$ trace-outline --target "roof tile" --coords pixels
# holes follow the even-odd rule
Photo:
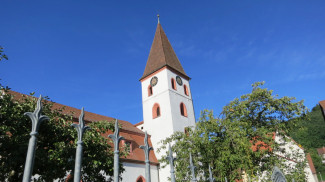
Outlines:
[[[144,139],[145,135],[144,132],[139,129],[129,122],[121,120],[118,120],[122,127],[120,131],[120,135],[124,137],[125,137],[125,139],[132,142],[132,147],[133,149],[131,153],[126,158],[130,163],[131,161],[144,163],[145,159],[144,158],[144,154],[143,150],[139,148],[140,145],[144,145]],[[53,109],[59,109],[64,108],[63,113],[64,114],[68,114],[68,115],[72,114],[73,119],[78,119],[81,112],[81,110],[76,108],[53,102]],[[114,122],[114,118],[101,115],[86,111],[85,112],[84,120],[87,122],[92,122],[101,121],[105,120],[109,122]],[[23,96],[24,95],[28,97],[32,97],[31,96],[23,94],[13,91],[9,90],[7,93],[13,96],[16,100],[20,100]],[[153,151],[150,151],[149,160],[154,164],[158,164],[158,161]],[[109,134],[113,134],[113,132],[109,130],[104,135],[106,138]],[[149,135],[148,139],[150,147],[152,144]]]
[[[143,75],[140,80],[141,80],[146,77],[152,73],[157,71],[165,66],[166,66],[178,72],[183,76],[188,79],[189,79],[184,70],[173,49],[165,33],[164,32],[160,23],[158,23],[154,39],[151,48],[147,62]]]

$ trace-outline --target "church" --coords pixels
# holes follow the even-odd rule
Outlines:
[[[121,175],[122,181],[129,182],[145,182],[145,153],[139,146],[144,145],[145,131],[149,134],[148,141],[149,145],[153,147],[149,154],[151,182],[167,182],[170,175],[170,169],[168,165],[163,169],[158,161],[166,151],[156,152],[156,149],[160,148],[160,141],[170,136],[176,131],[185,132],[187,128],[195,126],[195,119],[192,95],[190,87],[190,78],[184,70],[181,63],[177,57],[159,21],[159,19],[153,41],[144,71],[142,76],[139,80],[141,84],[142,92],[143,120],[137,124],[133,124],[127,121],[117,120],[121,124],[120,135],[124,137],[120,144],[126,146],[130,149],[128,157],[120,157],[125,170]],[[109,117],[85,111],[84,122],[93,122],[105,120],[110,122],[116,119]],[[56,109],[64,107],[66,109],[62,112],[69,114],[73,113],[73,118],[77,120],[81,110],[54,102],[53,108]],[[317,176],[315,177],[316,172],[312,171],[313,165],[308,159],[309,164],[305,171],[308,175],[308,181],[317,181]],[[304,150],[293,141],[285,145],[288,149],[294,147],[304,156]],[[17,98],[21,97],[21,93],[10,91],[10,94]],[[288,162],[295,163],[293,160],[287,159]],[[108,133],[112,133],[110,130]]]
[[[172,47],[158,19],[158,23],[149,55],[143,75],[140,79],[142,90],[143,121],[133,125],[129,121],[117,120],[121,126],[120,135],[125,138],[120,142],[120,146],[127,145],[130,149],[129,154],[126,158],[122,156],[120,159],[125,170],[121,175],[122,181],[129,182],[145,182],[145,155],[143,149],[138,148],[144,144],[145,132],[148,132],[148,144],[154,148],[149,152],[151,182],[166,182],[170,176],[170,170],[168,165],[163,169],[158,161],[165,151],[158,153],[156,151],[160,146],[157,144],[162,140],[168,137],[177,131],[185,132],[186,128],[195,126],[195,120],[193,104],[190,86],[190,78],[185,72]],[[106,120],[107,121],[114,121],[115,118],[105,116],[85,111],[84,120],[86,123]],[[53,109],[64,108],[63,113],[69,114],[73,113],[73,118],[77,121],[82,110],[57,103],[53,103]],[[21,98],[23,94],[13,91],[8,92],[17,99]],[[108,131],[109,135],[113,132]]]
[[[126,160],[122,158],[125,171],[122,175],[123,181],[131,182],[133,181],[138,182],[145,181],[144,177],[145,175],[144,155],[143,150],[138,147],[143,144],[145,130],[150,136],[149,144],[152,144],[154,150],[149,155],[151,163],[151,182],[166,182],[170,176],[170,171],[169,166],[161,168],[158,161],[164,152],[156,153],[155,150],[160,147],[158,143],[162,140],[168,137],[177,131],[185,132],[186,128],[195,126],[195,120],[193,104],[190,87],[190,78],[185,72],[172,47],[159,21],[158,22],[154,38],[143,75],[140,79],[142,90],[143,121],[134,125],[128,124],[129,128],[123,128],[121,136],[128,134],[125,142],[129,142],[131,150],[129,155]],[[131,132],[126,130],[131,130],[136,132]]]

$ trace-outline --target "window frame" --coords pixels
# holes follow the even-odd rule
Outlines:
[[[188,117],[187,109],[184,103],[182,101],[180,104],[180,114],[185,117]]]
[[[153,119],[158,118],[161,116],[161,108],[159,104],[157,103],[155,103],[152,108],[152,117]]]

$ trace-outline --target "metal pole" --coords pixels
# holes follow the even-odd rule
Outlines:
[[[145,137],[144,141],[145,145],[144,146],[140,146],[140,148],[144,150],[145,156],[145,170],[146,182],[151,182],[150,166],[149,154],[150,150],[153,150],[153,148],[149,146],[148,141],[148,136],[146,131],[145,133]]]
[[[209,165],[209,181],[211,182],[215,182],[215,178],[213,178],[213,177],[210,164]]]
[[[322,176],[320,172],[319,173],[320,177],[322,182],[323,182]]]
[[[81,113],[79,117],[79,124],[77,124],[73,123],[71,126],[75,127],[77,131],[78,137],[76,153],[75,163],[74,178],[74,182],[80,182],[81,176],[82,157],[83,153],[83,142],[82,140],[84,132],[90,128],[89,126],[85,126],[84,119],[84,108],[82,108]]]
[[[197,182],[197,180],[195,176],[195,168],[197,168],[193,165],[191,153],[190,154],[190,165],[191,166],[187,167],[191,169],[191,174],[192,178],[191,176],[191,182]]]
[[[79,142],[78,140],[77,145],[76,153],[75,162],[75,166],[74,170],[75,168],[74,175],[74,182],[80,182],[81,176],[81,172],[82,160],[83,146],[83,142]]]
[[[32,129],[31,134],[30,132],[31,137],[29,141],[28,150],[27,154],[26,159],[23,177],[23,182],[29,182],[31,181],[31,177],[33,170],[34,162],[36,147],[37,138],[38,134],[39,126],[42,122],[49,119],[47,116],[43,115],[41,115],[42,107],[42,102],[41,104],[42,96],[40,95],[39,99],[38,99],[36,108],[34,112],[27,112],[23,114],[26,115],[32,120]]]
[[[124,140],[124,138],[120,136],[119,135],[119,131],[118,122],[116,118],[115,123],[115,128],[114,135],[109,135],[109,137],[113,140],[114,144],[114,182],[119,182],[119,144],[120,140]]]
[[[173,157],[172,149],[169,143],[169,155],[165,158],[169,161],[170,165],[171,181],[172,182],[176,182],[175,175],[174,164],[174,160],[175,160],[177,159]]]

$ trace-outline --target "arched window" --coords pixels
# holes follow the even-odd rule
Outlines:
[[[136,182],[145,182],[145,178],[143,176],[139,176],[136,180]]]
[[[184,103],[181,103],[180,105],[180,109],[181,115],[187,117],[187,111],[186,107]]]
[[[188,97],[189,94],[187,86],[184,84],[184,91],[185,95],[187,95]]]
[[[155,103],[152,109],[152,113],[153,119],[158,117],[162,114],[161,113],[160,107],[158,103]]]
[[[190,127],[189,129],[189,127],[185,127],[184,130],[185,135],[189,136]]]
[[[175,90],[177,90],[176,83],[174,78],[172,78],[171,81],[172,88]]]
[[[153,90],[151,85],[149,85],[148,88],[148,97],[152,95],[153,94]]]

